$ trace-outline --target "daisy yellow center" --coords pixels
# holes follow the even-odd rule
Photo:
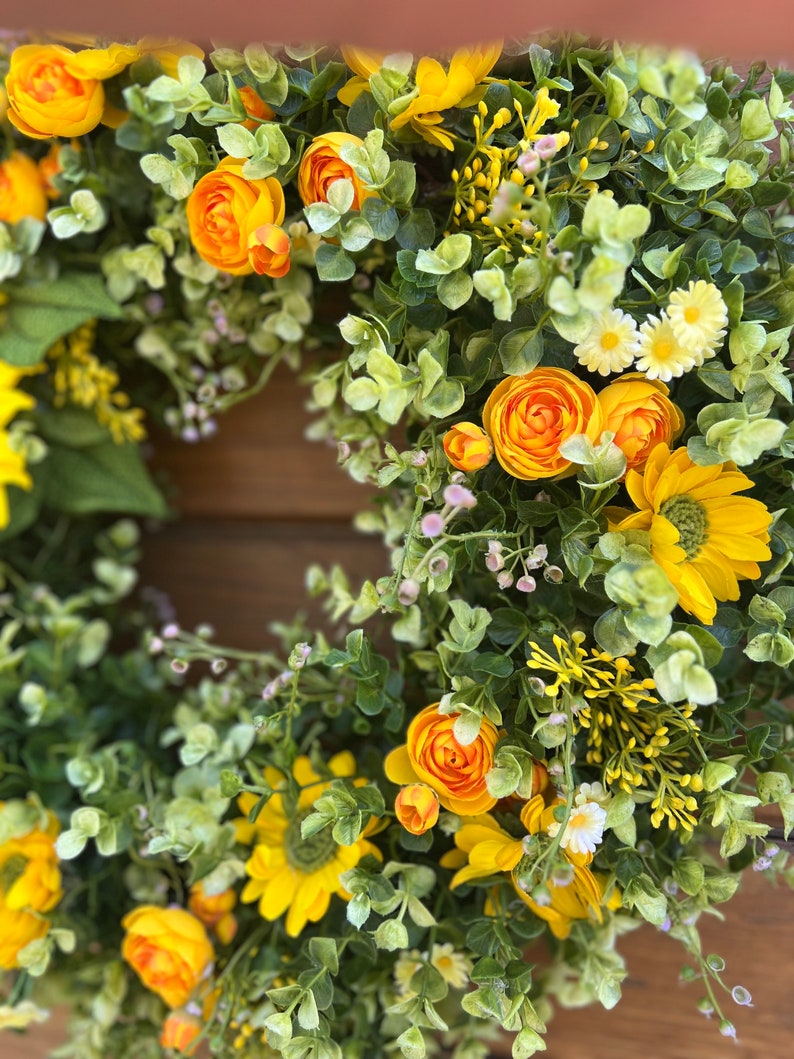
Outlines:
[[[601,337],[601,345],[603,349],[607,351],[615,348],[618,344],[618,336],[612,331],[606,331]]]
[[[696,323],[700,316],[700,312],[699,308],[692,306],[686,308],[683,315],[686,322],[690,324]]]
[[[672,342],[663,339],[656,342],[653,351],[655,357],[659,360],[665,360],[669,358],[673,350],[673,346]]]
[[[708,520],[704,506],[689,495],[678,495],[670,498],[660,506],[660,514],[670,522],[679,532],[679,545],[686,553],[687,559],[692,560],[697,556],[708,537]]]
[[[8,893],[19,878],[24,874],[28,861],[26,857],[22,854],[14,854],[5,861],[0,868],[0,892]]]
[[[313,812],[313,808],[308,808],[299,813],[290,821],[285,834],[285,851],[287,860],[291,867],[305,874],[311,873],[318,870],[334,858],[337,845],[332,835],[332,829],[328,827],[306,839],[301,836],[301,823]]]

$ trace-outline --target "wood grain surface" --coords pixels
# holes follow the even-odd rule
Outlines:
[[[368,490],[350,482],[336,464],[335,451],[302,438],[308,418],[302,409],[303,394],[286,371],[259,397],[228,414],[217,437],[196,447],[160,440],[156,447],[156,467],[171,473],[183,519],[152,529],[146,537],[143,581],[167,591],[180,619],[187,625],[209,620],[221,641],[240,647],[269,647],[268,622],[289,619],[300,609],[318,615],[316,604],[308,604],[303,593],[304,568],[310,563],[342,563],[355,580],[387,572],[385,551],[377,540],[360,536],[351,526],[352,513],[368,502]],[[684,1059],[788,1059],[794,1052],[794,895],[785,888],[773,888],[762,875],[747,873],[739,895],[725,907],[726,922],[703,921],[705,952],[718,951],[727,962],[726,982],[745,986],[753,994],[753,1009],[739,1008],[726,998],[740,1036],[738,1045],[721,1037],[715,1024],[697,1013],[698,985],[680,985],[679,972],[685,960],[681,947],[661,933],[645,926],[620,940],[629,968],[622,1002],[610,1013],[596,1007],[558,1013],[549,1028],[548,1059]],[[7,1032],[0,1037],[0,1059],[43,1059],[63,1037],[65,1013],[57,1011],[52,1021],[22,1037]],[[510,1055],[509,1043],[494,1047],[493,1056]]]

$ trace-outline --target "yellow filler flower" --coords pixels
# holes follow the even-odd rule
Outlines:
[[[301,836],[301,823],[311,814],[315,802],[332,784],[316,773],[307,756],[299,756],[293,765],[292,774],[301,791],[292,810],[279,790],[286,789],[286,777],[277,769],[269,765],[264,771],[265,781],[276,790],[251,826],[246,819],[235,821],[240,842],[256,842],[245,868],[250,878],[242,892],[241,901],[248,903],[258,900],[260,915],[271,922],[286,913],[286,933],[297,938],[308,922],[318,922],[327,912],[331,897],[336,894],[346,899],[350,896],[340,882],[340,875],[354,867],[367,853],[382,859],[380,851],[367,838],[379,828],[380,820],[372,816],[357,840],[351,845],[339,845],[332,836],[330,826],[307,838]],[[334,777],[351,778],[355,776],[356,766],[352,753],[342,752],[331,758],[327,766]],[[249,813],[258,799],[255,795],[244,792],[237,801],[243,813]],[[365,779],[354,779],[354,786],[365,785]]]
[[[754,483],[730,462],[704,467],[694,464],[683,447],[672,452],[663,442],[653,449],[642,473],[629,471],[626,478],[626,488],[638,512],[612,510],[609,528],[616,531],[644,530],[649,532],[651,553],[678,592],[680,606],[705,624],[712,624],[716,614],[716,601],[736,601],[739,597],[738,580],[759,578],[759,562],[770,559],[769,532],[772,516],[761,501],[733,495],[752,487]]]

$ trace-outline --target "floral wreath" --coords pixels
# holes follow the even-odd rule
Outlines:
[[[296,47],[203,50],[185,42],[16,41],[4,36],[3,152],[0,164],[0,725],[0,1027],[21,1028],[46,1016],[38,1002],[53,982],[74,1007],[65,1057],[126,1059],[195,1053],[306,1058],[436,1054],[441,1040],[455,1059],[484,1059],[496,1026],[512,1034],[516,1059],[540,1051],[552,1001],[618,1003],[624,971],[617,935],[644,920],[680,940],[722,1035],[736,1035],[728,1006],[751,1000],[699,946],[698,918],[732,896],[746,867],[792,882],[785,844],[794,819],[790,665],[794,655],[791,381],[787,363],[794,313],[793,73],[756,64],[745,76],[690,55],[578,39],[496,42],[437,58]],[[164,518],[169,510],[141,455],[149,423],[162,423],[189,442],[211,435],[227,408],[259,391],[282,361],[306,373],[317,435],[335,440],[346,471],[379,489],[378,507],[359,520],[389,546],[392,569],[356,588],[341,570],[311,572],[311,590],[324,597],[335,635],[283,625],[283,653],[235,651],[159,618],[150,600],[134,599],[139,518]],[[525,954],[545,940],[552,963],[538,970]],[[345,295],[341,315],[323,297],[332,283]]]

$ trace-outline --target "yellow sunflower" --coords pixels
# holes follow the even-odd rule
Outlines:
[[[247,844],[256,841],[251,856],[245,865],[249,880],[243,890],[241,900],[247,903],[259,901],[260,915],[271,922],[286,913],[286,931],[289,936],[297,937],[308,922],[318,922],[327,912],[331,897],[336,894],[346,899],[350,896],[340,882],[340,875],[354,867],[367,853],[383,859],[378,849],[368,841],[368,836],[380,828],[380,820],[372,816],[355,844],[343,846],[334,841],[330,826],[305,840],[301,835],[301,822],[311,813],[315,802],[331,785],[317,774],[306,756],[299,756],[294,763],[291,774],[301,790],[296,804],[290,812],[281,793],[274,793],[251,826],[245,818],[235,821],[238,840]],[[352,753],[342,752],[330,759],[327,766],[334,777],[353,778],[357,770]],[[264,773],[266,782],[276,790],[286,787],[286,777],[275,767],[267,767]],[[257,800],[255,794],[243,793],[238,800],[239,807],[247,815]],[[365,785],[365,779],[354,779],[354,786]]]
[[[532,869],[531,859],[525,855],[524,837],[515,837],[504,830],[489,813],[473,817],[464,817],[462,827],[454,834],[456,848],[441,858],[441,866],[458,869],[450,884],[452,889],[466,882],[508,872],[515,892],[537,916],[547,922],[554,936],[560,939],[567,938],[575,920],[592,918],[601,923],[603,918],[605,880],[592,872],[588,866],[593,854],[573,852],[570,848],[561,850],[561,854],[573,868],[573,879],[567,886],[556,885],[552,879],[545,880],[550,899],[548,904],[539,904],[517,883],[523,868]],[[547,807],[542,795],[537,795],[524,805],[520,817],[528,835],[548,834],[554,821],[553,810],[563,802],[559,798]],[[611,909],[620,906],[620,897],[616,890],[605,903]]]
[[[617,531],[642,530],[649,532],[651,553],[678,592],[681,607],[705,624],[712,624],[716,613],[716,601],[736,601],[739,597],[738,580],[759,578],[760,574],[758,563],[771,557],[768,531],[772,517],[762,502],[734,494],[752,487],[754,483],[731,462],[704,467],[694,464],[683,447],[672,451],[662,442],[654,448],[642,472],[629,470],[625,484],[631,498],[638,509],[636,513],[615,509],[610,513],[610,529]]]

